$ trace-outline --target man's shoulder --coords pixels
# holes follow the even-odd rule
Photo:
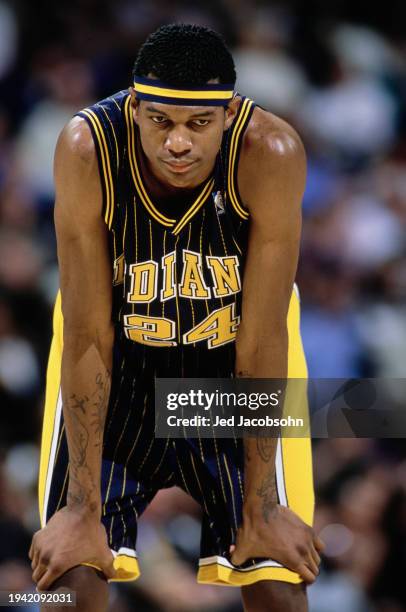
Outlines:
[[[95,134],[100,133],[110,129],[114,131],[114,136],[117,140],[121,126],[123,106],[129,95],[128,90],[123,90],[96,102],[78,111],[65,126],[60,135],[59,142],[67,153],[81,159],[82,161],[87,162],[94,160],[96,155],[95,141],[91,125],[95,130]]]
[[[256,106],[253,113],[244,135],[241,152],[242,156],[242,161],[257,163],[262,162],[268,163],[273,160],[275,161],[279,158],[289,158],[304,155],[304,147],[301,139],[298,133],[289,123],[278,116],[257,106]]]
[[[79,116],[73,116],[61,131],[58,141],[56,151],[65,155],[79,159],[85,163],[89,163],[94,159],[96,154],[95,149],[95,145],[90,128],[85,119]]]
[[[300,137],[294,128],[287,122],[281,118],[256,106],[244,135],[238,170],[238,180],[239,190],[244,206],[252,213],[264,210],[262,206],[269,207],[269,193],[290,193],[301,193],[304,187],[306,172],[306,156],[303,144]]]

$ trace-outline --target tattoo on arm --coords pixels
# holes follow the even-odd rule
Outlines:
[[[274,508],[277,501],[276,488],[275,483],[275,479],[273,474],[269,474],[265,476],[260,486],[256,491],[257,495],[262,501],[262,514],[265,522],[268,523],[271,513]]]
[[[258,435],[257,440],[257,449],[260,456],[263,462],[267,463],[271,460],[272,456],[273,446],[273,439],[264,437]]]
[[[92,414],[93,419],[91,423],[94,429],[95,439],[94,447],[97,447],[101,446],[103,439],[106,415],[107,413],[110,390],[111,379],[109,370],[104,376],[100,372],[96,377],[96,389],[92,396],[92,405],[93,409]]]
[[[256,494],[260,501],[259,501],[264,521],[268,523],[273,510],[278,502],[277,497],[275,476],[274,469],[266,473],[256,490]],[[256,439],[256,449],[261,461],[265,464],[269,464],[273,458],[274,442],[274,438],[268,438],[258,435]],[[248,445],[248,438],[244,442],[244,449],[245,463],[246,467],[251,458],[250,449]],[[255,445],[253,451],[255,454]]]
[[[85,422],[81,418],[80,413],[76,414],[76,434],[73,438],[69,460],[70,469],[69,476],[69,487],[67,495],[67,499],[70,504],[77,506],[82,506],[91,504],[91,499],[92,495],[95,490],[95,483],[90,469],[87,462],[87,451],[89,443],[89,432]]]
[[[86,409],[85,406],[88,401],[89,397],[85,396],[82,398],[78,398],[74,393],[71,398],[71,405],[68,407],[73,410],[79,410],[84,414],[86,413]]]
[[[93,438],[95,447],[101,447],[103,439],[105,419],[107,411],[110,388],[110,372],[106,371],[104,375],[100,373],[96,375],[95,389],[90,398],[86,395],[79,397],[73,393],[67,403],[67,408],[75,422],[76,431],[71,444],[71,450],[69,458],[69,486],[67,496],[68,503],[77,506],[88,506],[91,511],[95,511],[98,507],[92,497],[100,483],[96,485],[88,460],[89,443]],[[85,418],[87,411],[92,419],[88,423]]]

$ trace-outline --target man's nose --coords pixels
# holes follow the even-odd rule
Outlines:
[[[192,147],[192,144],[188,130],[182,126],[175,126],[168,134],[164,145],[165,149],[170,152],[173,157],[181,157],[189,153]]]

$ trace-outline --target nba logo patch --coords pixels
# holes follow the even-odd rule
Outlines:
[[[216,211],[218,215],[224,214],[225,212],[224,204],[221,192],[219,191],[218,190],[215,194],[214,192],[213,195]]]

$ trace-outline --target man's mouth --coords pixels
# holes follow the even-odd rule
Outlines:
[[[171,172],[178,174],[186,173],[195,162],[193,161],[167,161],[163,160],[166,165],[167,165]]]

